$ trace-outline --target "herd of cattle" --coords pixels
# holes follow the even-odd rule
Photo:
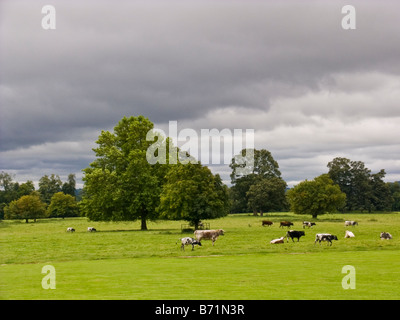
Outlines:
[[[181,248],[183,251],[186,245],[191,245],[193,251],[195,245],[201,246],[201,240],[211,240],[213,246],[219,235],[224,235],[224,231],[221,229],[217,230],[198,230],[194,231],[195,238],[189,237],[185,237],[177,240],[181,242]],[[279,238],[271,240],[270,243],[273,244],[284,243],[285,236],[287,243],[289,238],[294,242],[294,239],[297,238],[298,243],[302,236],[305,236],[305,232],[301,230],[302,231],[292,230],[288,230],[286,235]],[[314,245],[318,242],[320,245],[322,241],[326,241],[328,245],[332,245],[332,240],[338,240],[338,237],[335,235],[327,233],[317,233],[315,237]],[[392,235],[387,232],[381,232],[380,237],[381,239],[385,239],[387,240],[392,239]],[[303,221],[303,230],[306,227],[310,228],[316,225],[316,223],[307,221]],[[281,221],[279,227],[288,227],[293,226],[293,223],[289,221]],[[354,238],[355,236],[353,232],[346,230],[344,238]],[[358,225],[358,221],[345,221],[345,226],[354,226]],[[271,226],[274,222],[265,220],[262,222],[262,226]]]
[[[270,243],[273,244],[284,243],[285,236],[288,243],[290,237],[294,243],[294,238],[297,238],[298,242],[299,242],[300,237],[305,236],[305,231],[288,230],[286,235],[277,239],[273,239]],[[317,233],[315,237],[314,245],[315,245],[318,241],[320,245],[322,241],[326,241],[328,245],[332,245],[332,240],[338,240],[337,236],[332,234],[326,233]],[[381,232],[380,237],[381,239],[385,239],[387,240],[392,239],[392,235],[387,232]],[[307,221],[303,221],[303,230],[306,227],[310,228],[317,223]],[[288,221],[281,221],[279,227],[289,227],[293,225],[293,223]],[[358,225],[358,221],[345,221],[344,226],[354,226]],[[344,238],[354,238],[355,236],[353,232],[346,230]],[[262,226],[271,226],[274,222],[264,220],[262,222]]]
[[[213,247],[215,242],[220,235],[224,235],[224,230],[220,229],[215,230],[195,230],[194,233],[195,238],[189,237],[185,237],[178,240],[181,244],[181,248],[183,251],[186,245],[191,245],[193,251],[195,245],[201,246],[201,240],[211,240]],[[305,236],[305,231],[289,230],[286,235],[276,239],[270,241],[271,244],[275,244],[284,243],[285,236],[287,241],[290,237],[293,243],[296,237],[298,242],[302,236]],[[322,241],[326,241],[328,245],[332,245],[332,240],[338,240],[337,236],[327,233],[317,233],[315,237],[314,245],[315,245],[318,241],[320,245]],[[392,235],[387,232],[380,232],[380,238],[387,240],[392,239]],[[307,221],[303,221],[303,230],[306,227],[310,228],[316,225],[316,223]],[[289,221],[281,221],[279,227],[288,227],[293,226],[293,223]],[[353,232],[346,230],[344,238],[354,238],[355,236]],[[345,226],[354,226],[358,225],[358,221],[345,221]],[[270,226],[274,223],[272,221],[264,220],[262,222],[262,226]],[[94,232],[97,230],[93,227],[88,227],[87,230],[89,232]],[[75,232],[75,229],[71,227],[67,228],[67,232]]]

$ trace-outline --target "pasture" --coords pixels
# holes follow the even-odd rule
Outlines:
[[[225,229],[225,235],[219,237],[214,246],[205,240],[192,251],[190,245],[182,252],[178,239],[194,233],[182,233],[180,228],[183,221],[157,221],[148,223],[149,231],[140,231],[139,222],[120,223],[90,222],[85,218],[45,219],[27,224],[21,221],[0,221],[0,299],[204,299],[208,300],[219,299],[255,300],[276,299],[400,299],[400,214],[328,214],[311,221],[309,216],[301,216],[290,213],[270,213],[261,218],[245,214],[233,215],[220,219],[205,221],[210,223],[212,229]],[[284,220],[294,221],[293,230],[304,230],[306,235],[298,240],[273,245],[268,242],[286,234],[287,228],[279,228],[279,222]],[[44,265],[53,265],[56,272],[56,289],[43,289],[41,284],[44,276],[41,272]],[[356,289],[342,289],[342,278],[347,275],[341,272],[344,265],[354,266],[356,273]],[[329,246],[325,243],[314,245],[315,233],[333,233],[340,239]],[[380,240],[379,233],[386,230],[393,235],[393,240]],[[317,223],[310,229],[301,227],[303,219]],[[355,220],[359,222],[359,226],[345,227],[344,220]],[[356,238],[344,239],[345,230],[353,231]],[[260,225],[262,220],[270,220],[275,223],[269,227]],[[67,227],[75,227],[76,233],[66,233]],[[95,227],[97,232],[87,232],[88,225]]]

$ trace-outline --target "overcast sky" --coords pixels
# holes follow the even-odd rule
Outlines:
[[[386,181],[400,181],[400,1],[279,1],[206,1],[8,1],[0,0],[0,170],[15,174],[15,181],[38,180],[45,174],[58,174],[64,182],[69,173],[75,173],[80,187],[83,170],[94,158],[93,148],[101,130],[111,130],[123,116],[145,115],[158,127],[168,131],[168,121],[178,121],[178,129],[191,128],[200,134],[200,129],[255,129],[255,148],[269,150],[278,162],[283,177],[290,186],[327,172],[327,163],[338,156],[364,162],[372,172],[386,169]],[[56,30],[42,29],[42,6],[50,3],[56,10]],[[356,10],[356,30],[342,29],[342,6],[352,4]],[[212,166],[213,172],[221,174],[225,182],[229,183],[229,165]]]

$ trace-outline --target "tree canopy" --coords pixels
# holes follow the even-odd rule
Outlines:
[[[237,161],[238,157],[236,155],[232,160],[230,166],[232,170],[231,177],[232,186],[230,190],[231,204],[231,212],[247,212],[252,209],[254,213],[272,210],[281,210],[286,208],[281,194],[285,192],[286,184],[281,178],[281,174],[278,163],[269,151],[264,149],[259,150],[255,149],[243,149],[239,155],[242,159],[254,154],[254,162],[246,160],[246,163],[254,163],[247,171],[247,174],[243,175],[237,170],[245,165]],[[268,193],[275,193],[276,198],[268,197]],[[270,200],[263,199],[267,197]],[[267,192],[264,195],[263,191]]]
[[[50,204],[47,209],[48,215],[50,217],[61,217],[61,218],[78,216],[79,209],[74,196],[62,192],[58,192],[52,196]]]
[[[161,217],[178,220],[185,220],[193,224],[197,230],[199,222],[203,219],[212,219],[222,217],[227,215],[229,211],[229,205],[227,187],[223,184],[219,175],[213,175],[208,167],[203,166],[199,163],[195,164],[189,163],[184,165],[182,164],[173,165],[166,177],[166,182],[163,187],[161,195],[161,201],[158,209],[161,214]]]
[[[254,184],[250,186],[248,193],[247,191],[248,204],[255,214],[259,211],[263,216],[263,212],[274,211],[279,211],[283,208],[287,208],[286,196],[285,192],[287,184],[283,179],[276,177],[266,178],[260,180]]]
[[[346,158],[337,157],[328,163],[329,175],[334,182],[339,185],[340,189],[345,193],[347,198],[346,205],[342,208],[349,211],[358,210],[365,210],[370,211],[375,210],[382,211],[391,209],[393,201],[390,186],[383,181],[386,174],[384,169],[377,173],[372,174],[362,161],[352,161]]]
[[[114,132],[102,131],[97,141],[98,147],[93,149],[96,155],[96,159],[88,168],[84,169],[84,194],[81,207],[83,211],[90,220],[101,221],[130,221],[141,220],[141,230],[147,230],[147,220],[157,218],[156,209],[158,205],[165,172],[165,166],[154,164],[149,164],[146,158],[146,151],[152,142],[146,140],[147,133],[153,129],[153,123],[143,116],[134,117],[124,117],[114,128]]]
[[[13,200],[9,205],[4,208],[5,214],[5,219],[25,219],[26,223],[28,223],[28,219],[34,219],[36,222],[36,219],[46,217],[46,204],[41,201],[39,194],[34,192],[30,195],[23,196],[17,200]]]
[[[329,176],[328,174],[324,174],[310,181],[305,180],[294,187],[287,192],[287,196],[293,212],[297,214],[310,214],[314,218],[322,214],[335,212],[340,207],[344,206],[346,198],[346,195],[341,191],[339,186],[334,184],[333,180]]]

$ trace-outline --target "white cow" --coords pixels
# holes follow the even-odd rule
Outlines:
[[[354,238],[355,236],[353,232],[347,230],[346,229],[344,238]]]
[[[284,243],[284,238],[286,237],[282,237],[280,238],[271,240],[270,243],[273,244]]]
[[[195,230],[194,233],[195,236],[198,241],[201,241],[202,239],[207,240],[212,240],[212,245],[214,245],[214,243],[217,239],[219,235],[224,235],[224,230],[220,229],[216,230]]]

